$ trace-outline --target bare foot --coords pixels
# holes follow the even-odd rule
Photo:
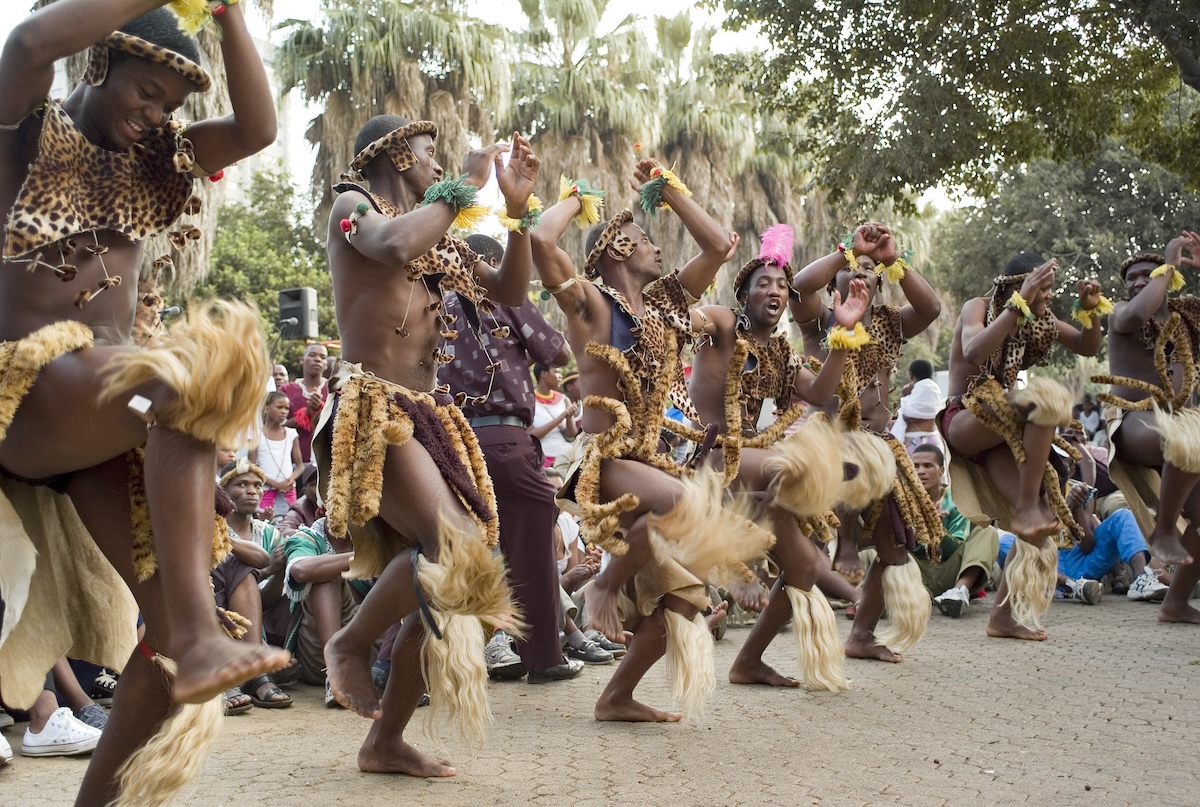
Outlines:
[[[246,681],[287,665],[290,655],[287,651],[260,644],[250,644],[230,638],[222,634],[216,634],[210,638],[193,642],[175,658],[178,672],[172,691],[173,699],[178,703],[205,703]]]
[[[892,663],[900,663],[904,660],[901,655],[882,645],[877,644],[872,640],[862,641],[850,636],[846,641],[844,646],[846,657],[882,661]]]
[[[1182,565],[1191,563],[1193,558],[1182,544],[1179,535],[1170,527],[1160,530],[1157,526],[1148,541],[1152,556],[1163,564],[1173,564]]]
[[[346,646],[345,638],[345,627],[330,639],[325,648],[325,656],[328,678],[333,696],[343,707],[369,719],[377,719],[382,716],[382,710],[370,671],[374,653],[370,645],[364,650]]]
[[[456,770],[448,760],[434,757],[419,751],[401,739],[396,739],[395,744],[389,747],[369,741],[364,743],[358,754],[358,765],[361,771],[371,773],[396,773],[419,777],[448,777],[456,775]]]
[[[1160,622],[1173,623],[1183,623],[1200,624],[1200,610],[1190,606],[1185,603],[1181,605],[1168,605],[1164,602],[1157,613],[1157,617]]]
[[[994,608],[990,615],[986,630],[987,636],[995,638],[1011,638],[1035,641],[1045,641],[1049,635],[1043,630],[1030,628],[1019,623],[1013,618],[1008,610],[998,608]]]
[[[672,723],[681,721],[681,714],[658,710],[630,698],[622,701],[606,701],[602,699],[595,705],[594,716],[597,721],[642,722],[667,722]]]
[[[737,604],[744,609],[759,612],[767,606],[769,599],[768,592],[761,582],[756,579],[751,581],[739,580],[729,582],[727,587],[730,595]]]
[[[711,630],[717,628],[718,625],[726,619],[729,604],[723,601],[713,607],[708,615],[704,616],[707,627]]]
[[[598,631],[611,641],[624,643],[625,635],[618,611],[617,602],[617,593],[597,584],[600,581],[596,580],[584,590],[584,594],[587,611],[588,626]]]
[[[798,681],[779,673],[760,659],[749,661],[736,660],[729,670],[729,681],[733,684],[758,684],[777,687],[786,687],[790,688],[799,687]]]
[[[1024,509],[1018,509],[1014,515],[1010,525],[1011,531],[1020,537],[1025,539],[1031,543],[1038,543],[1035,539],[1055,534],[1061,529],[1061,523],[1052,515],[1044,513],[1040,507]]]
[[[853,586],[858,586],[864,578],[865,574],[858,556],[856,547],[839,539],[832,565],[833,571],[840,575]],[[843,551],[843,543],[847,548]]]

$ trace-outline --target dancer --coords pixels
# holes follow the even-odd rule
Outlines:
[[[584,408],[581,458],[573,465],[559,494],[560,505],[579,513],[584,538],[610,551],[613,559],[586,590],[588,624],[616,643],[625,639],[624,625],[633,630],[627,653],[594,708],[597,720],[675,722],[682,717],[635,701],[632,691],[652,665],[666,653],[673,697],[689,715],[700,711],[715,686],[712,636],[699,612],[710,605],[704,577],[709,569],[756,556],[770,544],[770,534],[723,506],[722,480],[711,470],[690,475],[658,447],[668,397],[693,420],[697,417],[686,392],[679,351],[695,334],[690,308],[736,248],[738,237],[722,229],[693,199],[677,176],[647,158],[638,161],[631,181],[649,215],[668,203],[701,250],[679,270],[662,275],[662,254],[626,209],[590,230],[582,276],[557,243],[573,217],[590,224],[598,221],[597,194],[583,182],[564,181],[561,201],[546,211],[533,235],[534,260],[545,288],[566,315],[568,339],[578,360]]]
[[[901,652],[921,638],[930,614],[930,599],[922,584],[919,568],[909,553],[922,543],[935,559],[940,548],[941,522],[934,505],[928,498],[903,445],[886,431],[890,415],[887,405],[891,375],[904,342],[927,328],[940,314],[940,304],[931,286],[908,262],[887,226],[871,222],[860,226],[832,253],[804,267],[792,283],[800,299],[791,306],[794,318],[801,325],[806,351],[824,358],[835,341],[835,329],[830,328],[831,312],[822,305],[819,292],[822,287],[847,295],[852,281],[863,282],[873,303],[883,276],[900,287],[907,301],[904,306],[872,305],[848,341],[858,348],[850,355],[839,391],[838,419],[855,437],[851,444],[858,450],[845,459],[861,466],[861,474],[886,465],[895,470],[890,492],[860,512],[851,502],[841,508],[834,568],[856,582],[862,572],[857,556],[860,534],[869,534],[877,555],[862,579],[862,596],[845,649],[847,656],[897,662],[902,660]],[[885,608],[891,620],[887,631],[877,637],[875,630]]]
[[[78,804],[107,804],[121,794],[129,803],[156,804],[194,774],[220,717],[220,694],[233,685],[286,664],[287,653],[235,641],[222,633],[208,576],[214,553],[214,445],[235,445],[256,421],[261,389],[270,367],[257,314],[250,307],[230,304],[195,306],[169,337],[159,333],[153,309],[144,321],[160,346],[134,348],[135,316],[141,302],[137,273],[146,256],[143,240],[161,232],[181,246],[202,235],[186,218],[200,207],[191,183],[273,143],[276,131],[272,93],[240,8],[233,5],[215,20],[228,73],[232,115],[184,126],[171,116],[189,94],[210,87],[195,40],[180,30],[178,17],[154,0],[59,0],[18,23],[0,55],[0,207],[8,212],[3,237],[4,272],[0,273],[0,355],[5,371],[0,454],[7,513],[0,545],[0,590],[5,610],[0,639],[0,683],[9,702],[30,703],[41,690],[44,673],[65,650],[123,670],[110,721],[81,786]],[[171,762],[167,772],[153,748],[144,749],[147,760],[130,762],[120,789],[115,772],[174,713],[168,727],[190,732],[190,748],[165,731],[155,743],[183,750],[187,765]],[[84,81],[63,101],[47,101],[57,59],[90,48]],[[134,613],[121,580],[130,587],[146,620],[146,640],[134,651]],[[159,650],[176,660],[179,675],[168,682]],[[177,710],[172,702],[206,705]],[[98,558],[87,532],[109,561]]]
[[[1079,280],[1074,315],[1084,326],[1083,331],[1059,319],[1049,310],[1057,263],[1023,252],[1009,261],[1002,275],[995,278],[992,296],[975,298],[964,304],[957,322],[951,351],[949,397],[938,422],[953,458],[950,464],[951,489],[960,512],[976,524],[995,523],[1017,535],[987,626],[988,636],[1043,640],[1048,636],[1039,624],[1052,599],[1056,577],[1056,540],[1069,547],[1078,528],[1066,506],[1056,473],[1049,463],[1052,443],[1071,453],[1076,450],[1055,435],[1055,428],[1070,424],[1072,396],[1061,384],[1045,377],[1031,377],[1023,388],[1016,388],[1018,373],[1043,362],[1056,342],[1079,355],[1095,356],[1101,340],[1100,315],[1113,309],[1094,280]]]
[[[759,616],[731,668],[729,681],[794,687],[800,684],[764,663],[761,656],[790,615],[794,621],[802,679],[808,688],[838,691],[848,686],[842,670],[844,653],[831,607],[815,584],[821,568],[819,551],[798,520],[823,522],[842,478],[838,437],[826,419],[805,425],[791,438],[783,435],[804,411],[803,400],[821,407],[831,402],[845,366],[847,349],[835,348],[817,374],[802,365],[784,333],[776,332],[791,293],[793,232],[783,223],[763,232],[761,253],[741,267],[733,283],[738,309],[711,305],[698,309],[705,335],[693,364],[689,389],[702,423],[719,425],[722,447],[709,458],[740,489],[768,493],[767,507],[776,540],[769,557],[782,569],[764,612]],[[852,333],[867,307],[866,285],[854,280],[845,303],[835,291],[833,309],[839,332]],[[759,434],[757,424],[765,398],[774,399],[778,415],[772,426]],[[761,583],[751,574],[747,580],[761,601]],[[740,581],[729,580],[731,591]]]
[[[327,244],[343,354],[313,439],[330,538],[352,537],[355,549],[350,578],[378,578],[353,619],[328,641],[325,652],[331,693],[340,704],[374,721],[357,758],[362,771],[450,777],[455,771],[448,761],[419,752],[404,740],[404,731],[427,686],[434,718],[428,723],[436,743],[439,715],[449,716],[468,745],[480,746],[489,716],[478,619],[500,625],[513,610],[499,557],[492,555],[499,534],[494,493],[476,437],[444,388],[437,388],[437,368],[451,357],[438,340],[479,339],[479,315],[491,301],[520,306],[528,286],[531,266],[528,231],[539,211],[530,196],[538,171],[538,159],[523,137],[470,152],[464,159],[461,177],[448,178],[434,157],[437,127],[385,114],[368,120],[357,136],[354,158],[332,208]],[[521,224],[511,232],[501,265],[495,269],[447,231],[475,220],[477,192],[495,173],[509,217]],[[380,703],[371,676],[374,643],[393,624],[407,615],[391,654],[392,670]],[[457,322],[445,313],[442,296],[448,289],[457,292],[466,322]]]
[[[1113,450],[1108,470],[1149,538],[1150,551],[1159,561],[1177,565],[1157,616],[1160,621],[1200,624],[1200,612],[1187,602],[1200,576],[1200,534],[1200,492],[1195,485],[1200,478],[1200,412],[1192,398],[1200,388],[1196,361],[1200,351],[1200,299],[1191,294],[1170,298],[1168,293],[1183,287],[1182,266],[1200,267],[1200,235],[1186,231],[1167,245],[1167,257],[1154,253],[1138,253],[1120,265],[1128,299],[1117,303],[1109,320],[1108,346],[1111,375],[1093,377],[1094,381],[1113,385],[1098,397],[1105,405],[1104,416]],[[1181,536],[1178,527],[1181,515],[1187,521]]]

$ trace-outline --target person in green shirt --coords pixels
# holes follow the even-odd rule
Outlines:
[[[979,591],[988,583],[999,546],[999,533],[993,525],[977,527],[959,512],[952,499],[949,490],[943,483],[945,460],[941,449],[931,444],[924,444],[915,448],[911,456],[917,475],[930,498],[937,504],[942,518],[941,562],[933,562],[926,557],[921,546],[914,555],[921,572],[923,582],[941,613],[952,618],[958,618],[969,604],[971,592]]]

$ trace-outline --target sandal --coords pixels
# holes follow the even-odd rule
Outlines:
[[[293,702],[290,696],[277,686],[269,675],[262,675],[242,685],[241,689],[242,693],[250,697],[252,705],[259,708],[272,709],[286,708],[291,706]],[[261,698],[258,693],[267,687]]]
[[[301,670],[299,660],[293,657],[288,665],[270,674],[277,686],[285,688],[293,686],[299,683]]]
[[[251,698],[236,688],[226,691],[223,695],[223,712],[225,716],[244,713],[252,708],[253,704]]]

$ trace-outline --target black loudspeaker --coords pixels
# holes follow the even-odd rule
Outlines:
[[[317,291],[310,287],[300,287],[278,291],[279,309],[278,329],[282,339],[316,339],[318,335],[317,308]]]

